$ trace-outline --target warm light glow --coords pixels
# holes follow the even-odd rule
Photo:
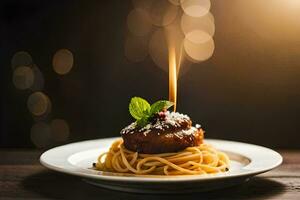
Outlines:
[[[174,47],[169,47],[169,101],[173,102],[174,104],[174,112],[176,111],[177,97],[177,80],[176,63],[176,52]]]
[[[236,1],[232,4],[231,8],[231,12],[235,12],[235,15],[239,17],[238,21],[242,22],[244,27],[248,29],[256,35],[264,39],[264,42],[269,42],[273,45],[277,43],[279,45],[286,44],[288,47],[290,42],[292,46],[300,41],[300,28],[299,24],[300,14],[300,0],[271,0],[267,1],[255,0],[249,1]],[[254,15],[253,10],[256,10]]]
[[[152,25],[149,19],[148,15],[145,10],[139,9],[133,9],[129,14],[127,18],[127,23],[129,31],[133,34],[137,36],[144,36],[148,34],[151,30],[152,29]]]
[[[24,89],[28,89],[33,85],[35,77],[34,76],[33,70],[29,67],[25,66],[20,66],[15,69],[13,73],[13,82],[16,88],[24,90]]]
[[[298,0],[286,0],[282,2],[283,1],[279,0],[281,1],[277,0],[278,1],[281,3],[288,5],[286,6],[291,6],[292,10],[294,7],[294,9],[298,9],[299,12],[300,5],[300,1]]]
[[[53,57],[53,63],[52,61],[54,71],[59,74],[62,75],[69,73],[70,70],[72,69],[74,60],[72,52],[66,49],[61,49],[57,51]]]
[[[181,0],[181,6],[184,11],[187,15],[189,15],[193,17],[200,17],[207,14],[209,12],[210,8],[211,5],[210,0]]]

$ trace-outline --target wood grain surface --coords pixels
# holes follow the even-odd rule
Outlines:
[[[169,195],[155,195],[137,194],[113,191],[96,187],[88,184],[75,177],[51,171],[40,165],[38,160],[41,152],[32,150],[24,150],[2,149],[0,152],[0,199],[95,199],[108,200],[121,199],[141,199],[145,200],[150,199],[156,200],[160,199],[165,200],[170,199],[174,200],[203,199],[281,199],[300,199],[300,150],[286,150],[278,151],[284,156],[284,161],[282,165],[273,171],[257,176],[242,184],[231,188],[202,193],[197,193]]]

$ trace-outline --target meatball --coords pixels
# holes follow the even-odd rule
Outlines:
[[[176,152],[184,149],[188,147],[197,146],[203,143],[204,132],[198,124],[196,127],[192,127],[192,122],[188,116],[181,114],[167,111],[164,118],[157,118],[143,128],[136,127],[136,123],[134,123],[125,128],[121,131],[121,135],[123,139],[125,148],[129,150],[141,153],[150,154],[154,154],[172,152]]]

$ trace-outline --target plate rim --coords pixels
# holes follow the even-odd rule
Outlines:
[[[176,176],[160,177],[125,176],[112,176],[100,174],[83,172],[80,168],[75,166],[68,162],[68,157],[77,153],[88,150],[91,150],[92,148],[70,153],[72,154],[65,155],[65,164],[70,168],[56,166],[52,164],[47,161],[47,156],[65,148],[77,145],[81,145],[85,143],[97,142],[105,142],[105,140],[110,141],[120,138],[121,137],[112,137],[108,138],[104,138],[91,140],[86,140],[67,144],[52,148],[44,152],[40,157],[40,163],[45,167],[52,170],[63,173],[81,177],[101,181],[134,182],[179,182],[184,181],[182,182],[201,181],[207,181],[219,179],[235,178],[240,177],[247,177],[252,176],[266,172],[271,170],[279,166],[283,161],[282,156],[276,151],[266,147],[258,145],[247,143],[234,141],[230,140],[214,139],[209,138],[204,140],[209,142],[230,143],[238,145],[244,145],[249,147],[262,149],[274,156],[274,159],[276,156],[276,161],[274,164],[259,170],[246,170],[241,173],[231,174],[229,175],[225,173],[215,174],[211,176],[195,175]],[[238,151],[232,153],[235,153],[241,154]]]

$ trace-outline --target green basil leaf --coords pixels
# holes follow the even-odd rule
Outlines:
[[[133,97],[130,102],[129,107],[129,111],[133,118],[135,118],[137,120],[141,120],[143,118],[147,118],[149,116],[150,108],[151,108],[149,103],[144,99],[139,97]]]
[[[172,102],[165,100],[161,100],[159,101],[158,101],[151,105],[150,112],[150,116],[154,115],[155,113],[159,112],[164,109],[167,109],[174,105]]]

